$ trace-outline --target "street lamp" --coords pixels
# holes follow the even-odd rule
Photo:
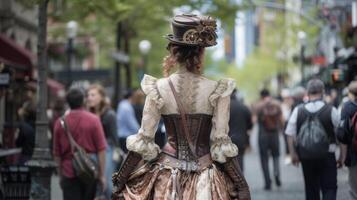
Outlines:
[[[31,173],[31,186],[30,199],[43,200],[47,200],[51,199],[51,178],[52,172],[55,168],[56,165],[52,158],[48,135],[48,125],[47,112],[46,112],[48,103],[47,82],[47,54],[46,50],[47,28],[47,9],[49,0],[41,1],[41,2],[38,8],[38,37],[38,62],[37,60],[38,65],[37,94],[38,98],[36,120],[36,131],[34,151],[31,159],[25,164],[30,167]]]
[[[77,34],[78,26],[78,25],[76,21],[69,21],[66,26],[66,32],[68,40],[67,47],[67,87],[69,88],[71,84],[72,81],[71,72],[73,62],[73,58],[74,48],[73,41]]]
[[[305,76],[304,64],[305,60],[305,56],[306,40],[306,33],[303,31],[299,31],[297,37],[298,35],[298,39],[300,44],[300,64],[301,72],[302,82],[303,82],[305,78],[304,74]]]
[[[148,57],[147,56],[151,48],[151,42],[148,40],[143,40],[139,42],[139,49],[142,55],[142,61],[143,67],[139,72],[139,79],[141,80],[143,76],[146,71],[148,61]]]

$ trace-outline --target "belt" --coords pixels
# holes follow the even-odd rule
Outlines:
[[[165,153],[161,153],[157,162],[160,165],[168,166],[174,168],[180,169],[181,170],[190,172],[191,171],[195,172],[200,171],[210,166],[211,166],[212,162],[211,155],[209,154],[207,154],[201,157],[196,160],[191,161],[181,160],[171,156]]]

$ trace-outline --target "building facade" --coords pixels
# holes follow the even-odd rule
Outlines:
[[[16,129],[16,123],[18,120],[17,111],[27,99],[27,91],[31,91],[34,92],[35,88],[28,88],[27,85],[31,79],[33,79],[36,62],[37,38],[37,22],[38,14],[37,7],[17,0],[0,0],[0,72],[3,77],[9,76],[9,83],[0,86],[0,142],[3,147],[11,148],[13,145],[14,132]],[[3,141],[4,139],[8,141]]]

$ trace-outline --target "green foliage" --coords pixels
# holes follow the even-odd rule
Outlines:
[[[43,3],[45,0],[16,0],[16,1],[29,8],[30,8],[37,4]]]
[[[138,44],[141,40],[146,39],[152,42],[152,48],[148,56],[149,65],[147,73],[153,74],[155,76],[161,76],[161,62],[166,53],[167,40],[162,36],[170,32],[170,25],[169,20],[173,13],[173,9],[184,6],[190,11],[199,10],[204,13],[209,14],[220,19],[226,24],[232,25],[235,18],[235,14],[239,7],[234,1],[228,0],[130,0],[107,0],[103,1],[93,0],[66,0],[66,5],[64,10],[59,13],[57,12],[49,13],[52,18],[58,22],[62,22],[64,26],[59,26],[49,27],[49,36],[56,38],[61,38],[65,37],[65,23],[71,20],[77,21],[79,25],[79,36],[94,36],[99,46],[99,53],[98,58],[100,67],[110,67],[114,66],[114,62],[110,57],[111,52],[115,51],[115,41],[116,27],[118,22],[125,22],[125,31],[129,32],[130,42],[130,51],[131,63],[134,85],[138,86],[138,80],[136,75],[137,67],[142,59],[138,48]]]
[[[281,65],[278,60],[269,53],[257,49],[256,51],[249,56],[246,60],[242,68],[238,68],[233,65],[227,68],[225,72],[226,76],[233,78],[237,81],[237,86],[243,93],[247,98],[248,101],[251,101],[257,98],[259,90],[265,87],[269,87],[270,79],[276,76],[277,72],[279,72]]]
[[[220,61],[215,63],[210,62],[210,66],[220,66],[218,67],[209,67],[208,70],[209,74],[215,70],[222,71],[225,76],[233,78],[237,81],[237,87],[246,97],[249,102],[253,101],[258,98],[259,90],[265,87],[270,87],[271,79],[275,78],[278,73],[286,73],[292,68],[297,67],[298,63],[293,62],[292,57],[288,57],[287,51],[294,51],[296,55],[299,51],[299,45],[297,35],[298,31],[304,31],[307,35],[307,47],[309,51],[313,51],[314,46],[318,34],[319,28],[305,20],[301,20],[300,24],[287,24],[286,21],[285,12],[277,12],[273,10],[263,10],[265,11],[274,12],[275,16],[273,21],[262,21],[261,34],[264,34],[259,46],[247,57],[243,66],[238,67],[233,63],[228,63],[224,61]],[[309,14],[312,16],[316,16],[316,10],[312,9]],[[293,35],[289,37],[287,33],[288,30],[292,31]],[[278,57],[279,52],[283,53],[284,57]],[[293,13],[288,13],[288,15],[297,15]],[[271,92],[275,93],[278,91],[273,91]]]

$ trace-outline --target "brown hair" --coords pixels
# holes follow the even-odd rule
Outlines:
[[[107,101],[107,96],[105,90],[103,86],[99,84],[93,84],[88,88],[87,93],[91,90],[95,90],[98,91],[98,92],[102,98],[101,102],[100,103],[99,110],[99,114],[102,115],[110,106],[110,104],[108,100]],[[93,113],[96,114],[96,112],[95,108],[91,107],[88,107],[88,110]]]
[[[204,47],[198,46],[191,46],[179,45],[171,43],[169,43],[167,47],[167,48],[170,53],[169,55],[164,58],[163,65],[163,74],[165,77],[169,76],[170,70],[176,66],[177,64],[183,66],[189,71],[193,73],[200,74],[201,74],[203,59],[204,51]]]

